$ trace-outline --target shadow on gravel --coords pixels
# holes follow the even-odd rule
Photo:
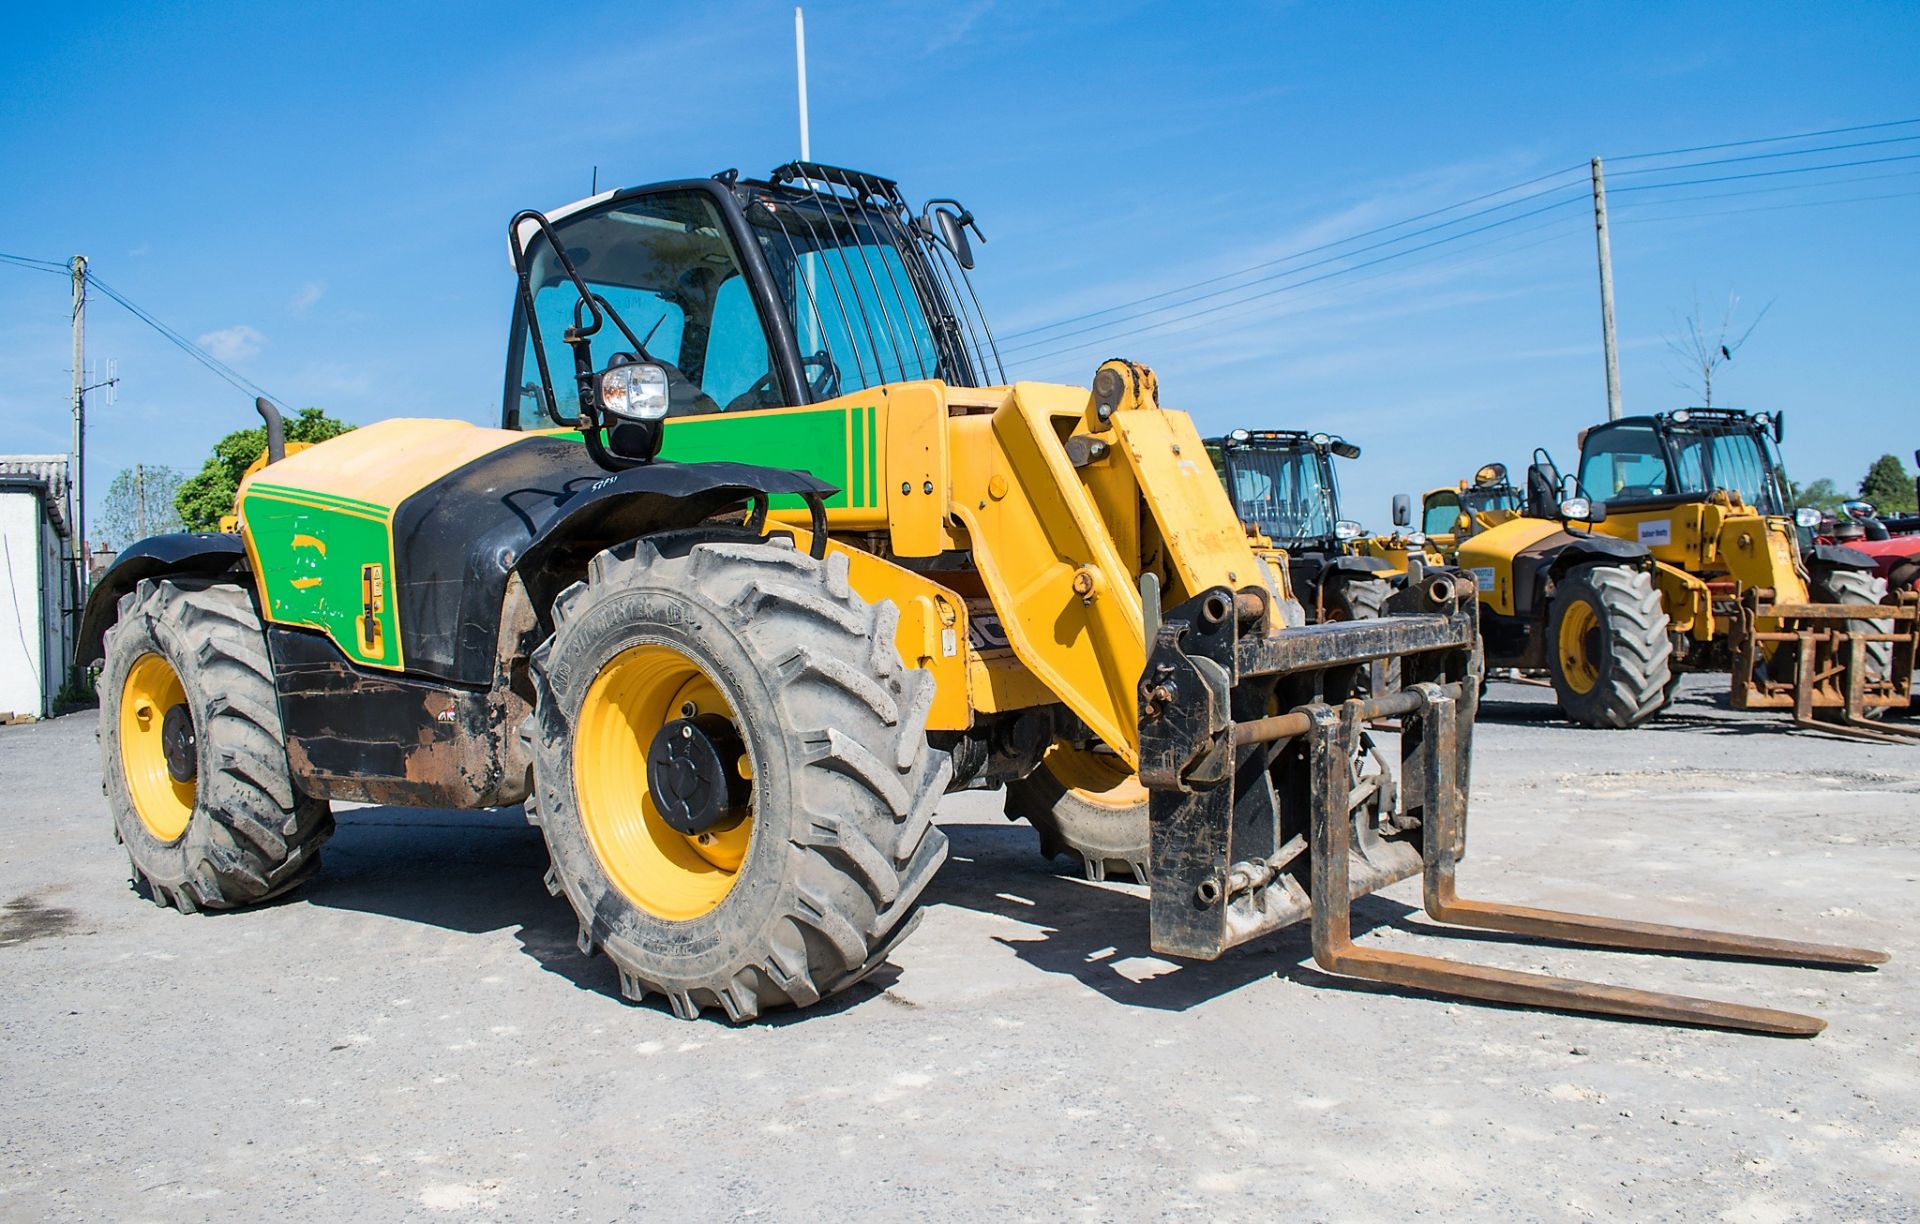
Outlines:
[[[1643,724],[1646,728],[1724,736],[1741,736],[1809,733],[1793,725],[1785,712],[1733,711],[1725,692],[1714,692],[1711,696],[1696,692],[1687,694]],[[1540,690],[1496,682],[1479,702],[1476,723],[1494,725],[1527,725],[1609,736],[1625,733],[1613,729],[1585,727],[1564,717],[1548,692],[1543,698]],[[1511,694],[1524,694],[1532,699],[1515,700]],[[1849,736],[1837,734],[1828,738],[1852,740]]]
[[[1029,826],[964,823],[944,825],[951,844],[949,861],[926,890],[927,907],[953,906],[1022,924],[1023,930],[990,936],[1038,971],[1067,976],[1121,1006],[1181,1012],[1273,976],[1317,988],[1433,998],[1469,1005],[1499,1007],[1326,974],[1312,963],[1310,927],[1302,922],[1232,950],[1213,963],[1159,957],[1149,945],[1146,889],[1133,884],[1091,884],[1040,859]],[[469,814],[367,807],[337,813],[338,831],[323,852],[322,871],[283,902],[374,914],[472,935],[507,930],[544,970],[624,1008],[612,963],[603,955],[583,956],[576,947],[577,923],[568,904],[548,895],[541,878],[549,862],[539,832],[523,823],[518,811]],[[1432,926],[1414,908],[1374,894],[1354,902],[1354,937],[1388,927],[1436,937],[1430,949],[1436,955],[1470,957],[1473,943],[1558,947],[1552,941]],[[919,1005],[889,991],[900,974],[884,963],[864,981],[805,1011],[770,1013],[761,1023],[784,1026],[880,1003],[911,1010]],[[1600,955],[1591,972],[1604,977],[1608,958]],[[667,1014],[664,999],[642,1005]]]
[[[469,934],[512,930],[522,947],[545,969],[584,989],[620,1002],[617,974],[605,956],[582,956],[577,947],[577,921],[566,901],[549,896],[542,881],[549,860],[539,831],[526,824],[518,808],[492,812],[433,811],[395,807],[365,807],[336,812],[337,831],[323,850],[320,874],[289,898],[322,907],[375,914]]]
[[[1238,947],[1212,962],[1173,960],[1156,954],[1149,945],[1147,889],[1137,885],[1091,884],[1039,859],[1031,828],[1012,825],[946,825],[951,844],[949,861],[927,890],[928,905],[952,905],[1025,924],[1036,932],[992,936],[1024,962],[1046,972],[1065,975],[1121,1005],[1180,1012],[1274,975],[1299,982],[1346,982],[1312,969],[1310,926],[1300,923]],[[1356,937],[1383,926],[1398,924],[1416,911],[1385,898],[1370,895],[1354,903],[1353,928]]]
[[[632,1006],[620,995],[618,973],[604,954],[582,955],[577,946],[578,922],[567,901],[549,895],[542,880],[550,862],[540,832],[526,823],[518,808],[492,812],[435,811],[397,807],[371,807],[336,811],[337,831],[322,851],[322,869],[308,884],[273,904],[303,902],[321,907],[373,914],[469,934],[509,930],[541,968],[618,1007]],[[883,964],[860,983],[803,1012],[777,1013],[761,1021],[775,1023],[834,1014],[883,995],[899,976],[891,964]],[[671,1016],[664,998],[650,997],[639,1006]],[[887,994],[887,1001],[906,1007],[915,1006]]]

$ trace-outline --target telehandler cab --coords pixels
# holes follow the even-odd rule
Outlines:
[[[1393,589],[1386,576],[1397,568],[1383,558],[1352,552],[1365,531],[1360,523],[1341,517],[1339,489],[1331,458],[1357,459],[1362,452],[1358,445],[1330,434],[1288,430],[1250,430],[1242,428],[1205,442],[1238,516],[1258,545],[1282,552],[1293,597],[1301,603],[1310,622],[1374,618],[1381,614]]]
[[[1776,446],[1784,433],[1781,414],[1695,408],[1610,422],[1583,432],[1576,492],[1602,511],[1593,533],[1647,549],[1655,563],[1654,578],[1670,622],[1676,670],[1725,670],[1731,674],[1731,704],[1738,709],[1789,709],[1798,724],[1877,740],[1920,734],[1868,716],[1908,705],[1920,639],[1920,595],[1908,592],[1884,603],[1887,583],[1875,576],[1873,558],[1856,549],[1813,541],[1819,511],[1794,509]]]
[[[907,933],[946,848],[933,809],[950,788],[1009,784],[1009,807],[1080,857],[1145,867],[1153,947],[1203,959],[1286,924],[1310,919],[1316,960],[1329,971],[1499,1001],[1805,1036],[1824,1026],[1814,1017],[1362,948],[1349,939],[1352,898],[1417,874],[1437,920],[1590,943],[1850,967],[1881,962],[1883,953],[1476,903],[1456,897],[1474,707],[1472,589],[1440,570],[1395,595],[1379,619],[1306,626],[1282,575],[1262,572],[1187,415],[1160,408],[1151,371],[1106,361],[1086,388],[1006,382],[969,287],[971,214],[947,200],[914,213],[889,179],[805,162],[755,182],[730,173],[605,194],[509,224],[516,293],[501,427],[391,419],[271,460],[241,484],[236,533],[159,537],[128,549],[85,614],[88,655],[101,653],[103,782],[137,881],[163,906],[224,909],[280,894],[313,874],[335,800],[461,808],[523,804],[551,851],[547,885],[577,912],[582,952],[605,951],[629,999],[662,995],[683,1018],[714,1008],[740,1022],[778,1005],[806,1006],[860,979]],[[1357,747],[1372,720],[1399,719],[1398,784]],[[1377,660],[1393,660],[1404,686],[1362,699],[1355,680]]]

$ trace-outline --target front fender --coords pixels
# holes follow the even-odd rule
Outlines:
[[[840,490],[805,472],[728,462],[684,463],[657,461],[606,475],[572,496],[534,535],[512,567],[521,576],[535,608],[544,611],[563,587],[576,578],[590,556],[604,548],[654,532],[691,527],[729,507],[754,498],[811,495],[825,499]]]
[[[229,572],[247,563],[246,549],[239,535],[227,533],[179,533],[146,538],[120,552],[112,565],[92,590],[82,615],[76,648],[75,667],[80,670],[103,656],[104,634],[117,618],[119,600],[143,580],[176,575],[207,577]]]

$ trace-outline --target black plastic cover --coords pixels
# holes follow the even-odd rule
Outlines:
[[[76,649],[75,668],[83,668],[103,656],[104,633],[116,621],[119,600],[142,580],[176,574],[213,577],[244,565],[247,559],[240,535],[223,533],[179,533],[146,538],[120,552],[112,566],[97,582],[84,609]]]
[[[691,526],[758,493],[836,492],[806,473],[731,463],[685,464],[659,461],[612,474],[597,466],[578,440],[538,435],[476,459],[410,496],[397,508],[393,522],[396,597],[406,670],[476,686],[491,682],[502,605],[509,574],[521,571],[535,610],[544,618],[552,599],[600,548],[658,530]]]

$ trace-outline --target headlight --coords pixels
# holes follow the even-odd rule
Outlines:
[[[1821,511],[1814,507],[1802,507],[1796,510],[1795,519],[1798,526],[1808,528],[1817,528],[1821,523],[1823,516]]]
[[[1768,413],[1762,412],[1755,415],[1752,419],[1754,425],[1763,430],[1769,427],[1772,422],[1772,416]]]
[[[1250,432],[1244,428],[1238,428],[1231,431],[1228,435],[1231,441],[1244,443],[1250,439]]]
[[[1332,440],[1330,435],[1322,432],[1312,434],[1310,440],[1313,445],[1323,449],[1327,447]]]
[[[1690,420],[1690,412],[1686,409],[1679,409],[1671,414],[1670,419],[1676,423],[1685,424]]]
[[[1424,532],[1413,532],[1404,537],[1406,543],[1411,547],[1423,547],[1428,543],[1428,538]]]
[[[1563,500],[1560,504],[1560,512],[1563,518],[1585,520],[1590,519],[1592,512],[1591,500],[1584,497],[1575,497]]]
[[[1335,534],[1338,539],[1343,541],[1355,539],[1362,535],[1364,528],[1360,522],[1348,520],[1338,520],[1335,525]]]
[[[656,364],[634,363],[611,367],[599,374],[599,396],[601,405],[608,414],[629,420],[652,421],[661,419],[666,415],[669,407],[668,378],[665,370]]]

